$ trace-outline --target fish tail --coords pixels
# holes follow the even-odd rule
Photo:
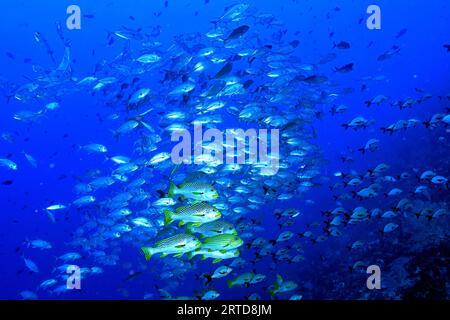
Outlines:
[[[153,253],[153,249],[150,247],[141,247],[141,249],[145,257],[146,261],[149,261]]]
[[[168,197],[173,197],[176,193],[177,189],[178,189],[174,183],[170,182],[170,185],[168,193]]]
[[[214,29],[217,29],[217,25],[219,21],[220,20],[214,20],[209,22],[212,23],[214,25]]]
[[[227,282],[228,288],[232,288],[233,287],[233,283],[232,280],[227,280]]]
[[[166,209],[164,211],[164,223],[165,225],[169,225],[172,221],[173,222],[172,216],[172,212],[170,210]]]
[[[206,284],[209,284],[212,280],[212,276],[208,274],[205,274],[204,277],[206,280]]]
[[[190,253],[187,253],[188,260],[191,260],[193,258],[194,254],[192,252],[188,252]]]

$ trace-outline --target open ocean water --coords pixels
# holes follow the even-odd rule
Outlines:
[[[448,34],[450,5],[447,1],[260,0],[237,2],[219,0],[49,1],[5,1],[1,2],[0,97],[0,225],[0,299],[249,299],[253,300],[418,299],[448,300],[449,296],[450,126],[450,39]]]

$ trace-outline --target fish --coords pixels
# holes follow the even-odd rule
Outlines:
[[[344,49],[349,49],[351,47],[350,43],[349,43],[345,41],[342,41],[338,43],[334,43],[334,44],[333,48]]]
[[[39,271],[39,269],[37,265],[31,260],[27,258],[23,257],[24,262],[26,266],[31,272],[38,273]]]
[[[47,249],[52,249],[52,245],[48,242],[44,240],[38,239],[34,239],[36,240],[25,240],[25,244],[28,246],[26,247],[37,248],[42,250]]]
[[[233,30],[228,36],[225,40],[226,41],[227,41],[241,37],[241,36],[247,32],[251,28],[247,25],[242,25]]]
[[[248,288],[249,287],[253,277],[254,277],[254,274],[250,272],[248,273],[244,273],[238,276],[233,280],[228,280],[227,282],[228,288],[231,288],[235,286],[244,286]]]
[[[136,61],[146,64],[153,63],[155,63],[161,60],[161,58],[159,55],[155,54],[144,54],[136,59]]]
[[[23,151],[23,153],[28,162],[35,168],[37,168],[37,162],[35,158],[28,154]]]
[[[347,73],[353,71],[354,63],[349,63],[339,67],[335,67],[334,70],[336,72],[343,73]]]
[[[204,260],[211,258],[213,259],[212,263],[215,264],[220,263],[222,260],[227,259],[233,259],[239,256],[241,252],[237,249],[223,250],[218,250],[204,249],[200,248],[190,252],[187,255],[189,260],[198,255],[201,255],[201,259]]]
[[[142,251],[145,257],[146,261],[149,261],[152,255],[160,253],[162,257],[172,254],[177,257],[181,257],[185,253],[193,251],[201,246],[201,242],[195,237],[191,235],[185,234],[177,234],[170,237],[159,241],[155,243],[154,247],[141,247],[141,251]]]
[[[18,170],[18,165],[14,162],[12,160],[6,159],[0,159],[0,167],[4,167],[10,170],[14,170],[14,171]]]
[[[233,225],[223,220],[213,220],[215,221],[206,222],[199,225],[192,224],[188,224],[185,231],[189,234],[196,233],[200,234],[201,237],[210,237],[221,234],[226,234],[237,235],[238,233]]]
[[[233,270],[234,269],[228,266],[224,265],[219,267],[211,274],[204,274],[203,276],[207,281],[207,283],[209,283],[213,280],[211,279],[217,279],[225,277],[230,274]]]
[[[175,196],[182,196],[191,199],[201,201],[210,201],[218,198],[219,195],[216,189],[208,183],[198,181],[200,182],[188,182],[181,184],[178,188],[174,183],[170,183],[170,187],[168,193],[168,198],[172,198]]]
[[[108,151],[107,147],[101,144],[100,144],[92,143],[94,144],[83,145],[85,146],[80,146],[80,149],[84,150],[89,153],[107,153]]]
[[[230,234],[221,234],[215,236],[204,238],[201,247],[202,249],[227,251],[228,250],[235,249],[243,245],[243,240],[236,235]]]
[[[276,295],[284,293],[289,292],[296,289],[299,286],[295,283],[296,282],[283,280],[282,276],[278,274],[277,275],[277,279],[275,283],[271,286],[269,290],[272,297],[275,297]]]

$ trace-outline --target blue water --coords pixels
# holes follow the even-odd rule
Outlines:
[[[79,80],[93,74],[97,63],[114,59],[124,48],[125,42],[118,37],[108,46],[108,32],[125,26],[135,29],[160,25],[162,32],[153,39],[169,47],[176,35],[194,32],[205,34],[214,26],[209,22],[223,15],[229,1],[169,1],[166,8],[163,1],[76,1],[82,12],[81,30],[68,30],[65,25],[68,1],[2,1],[0,28],[2,43],[0,55],[2,94],[0,112],[0,133],[11,132],[14,138],[13,143],[0,139],[0,158],[10,157],[20,168],[15,171],[0,167],[1,181],[12,180],[12,185],[0,185],[1,212],[0,253],[2,269],[0,299],[22,299],[20,293],[26,290],[34,291],[39,299],[162,299],[156,287],[168,289],[172,296],[196,296],[205,289],[204,281],[197,276],[212,271],[219,265],[197,259],[194,269],[176,278],[160,279],[165,259],[154,258],[146,263],[138,249],[144,244],[131,241],[109,242],[104,251],[117,253],[119,258],[115,265],[102,265],[83,250],[69,245],[78,229],[97,214],[98,208],[78,209],[71,207],[56,215],[56,222],[51,222],[44,209],[54,203],[70,204],[76,197],[72,188],[89,169],[112,167],[103,155],[89,155],[80,151],[78,146],[96,142],[108,146],[109,154],[131,155],[134,136],[115,139],[111,132],[119,125],[106,119],[116,108],[104,105],[105,99],[86,90],[58,95],[59,108],[32,123],[15,120],[13,115],[20,110],[39,110],[53,99],[33,99],[23,102],[15,98],[10,89],[30,82],[34,77],[32,64],[54,69],[63,56],[64,46],[56,33],[55,22],[61,23],[64,36],[71,41],[72,76]],[[382,162],[391,166],[385,175],[396,177],[407,170],[414,176],[409,180],[383,184],[383,191],[375,198],[361,201],[354,197],[340,201],[345,208],[363,207],[390,209],[403,197],[416,199],[410,192],[420,185],[415,176],[429,169],[449,179],[449,124],[426,128],[422,123],[437,113],[448,114],[450,55],[442,45],[449,43],[449,4],[445,1],[376,1],[382,12],[382,30],[368,30],[365,23],[367,7],[374,1],[329,1],[323,0],[287,1],[254,0],[246,2],[259,12],[270,13],[285,25],[281,27],[273,26],[270,30],[287,30],[286,39],[301,41],[292,55],[301,59],[302,63],[315,63],[331,51],[337,54],[337,59],[320,67],[320,74],[325,74],[341,88],[353,88],[355,92],[339,95],[335,100],[315,106],[319,115],[309,126],[315,129],[317,137],[312,143],[320,148],[319,175],[313,179],[314,186],[296,198],[264,204],[243,221],[260,220],[265,231],[253,234],[274,240],[284,229],[300,234],[310,229],[310,223],[319,222],[321,226],[312,232],[320,235],[326,219],[321,212],[340,206],[333,197],[349,190],[330,191],[330,186],[341,180],[334,173],[355,171],[362,175]],[[401,225],[397,231],[383,235],[379,232],[388,221],[378,218],[341,228],[342,235],[319,243],[300,238],[285,244],[277,244],[277,250],[301,241],[305,260],[298,263],[289,263],[266,257],[254,264],[254,251],[243,246],[241,257],[249,263],[224,279],[214,280],[211,286],[220,294],[219,299],[245,299],[254,292],[269,300],[268,287],[275,282],[276,272],[298,284],[298,289],[276,298],[287,299],[295,293],[306,299],[400,299],[408,297],[446,299],[449,293],[449,278],[445,264],[430,272],[430,279],[425,286],[415,269],[397,266],[400,257],[428,271],[436,256],[448,262],[448,244],[440,247],[421,240],[435,238],[448,242],[448,214],[437,221],[400,216],[392,220]],[[37,288],[42,281],[55,277],[54,268],[62,264],[56,257],[74,251],[82,253],[83,258],[75,263],[81,267],[102,267],[103,273],[82,279],[82,290],[68,290],[61,294]],[[365,269],[350,272],[349,267],[359,260],[381,266],[383,289],[367,290]],[[266,280],[248,287],[227,288],[226,280],[254,270],[267,276]],[[296,207],[301,213],[292,226],[279,228],[273,210]],[[412,118],[421,120],[418,126],[390,134],[380,130],[399,120]],[[423,95],[416,88],[432,95],[431,99],[404,109],[388,105],[395,101]],[[432,202],[449,210],[449,192],[446,186],[436,188],[432,186]],[[376,123],[358,132],[341,127],[357,116],[362,116]],[[45,36],[54,52],[56,65],[52,62],[41,43],[36,42],[32,34],[37,31]],[[52,244],[51,250],[27,249],[26,239],[44,239]],[[371,138],[380,139],[379,150],[362,154],[358,150]],[[385,61],[376,61],[378,57],[395,45],[400,46],[400,53]],[[364,102],[378,95],[389,96],[388,102],[368,108]],[[329,111],[332,105],[348,105],[348,112],[332,116]],[[354,70],[344,74],[333,72],[333,68],[354,62]],[[24,264],[23,256],[33,260],[39,268],[39,273],[30,272]],[[383,193],[395,187],[403,189],[403,196],[385,198]],[[154,169],[152,181],[168,181],[166,174]],[[362,249],[351,251],[346,248],[358,239],[366,244]],[[352,44],[349,50],[331,49],[341,40]],[[33,156],[38,164],[36,169],[23,157],[23,151]],[[126,280],[132,270],[143,273],[134,279]],[[145,80],[151,89],[158,87],[157,81]],[[352,156],[353,162],[342,162],[342,155]],[[146,119],[150,125],[157,126],[157,118]],[[381,80],[367,81],[362,78],[382,76]],[[222,128],[237,126],[231,122],[222,123]],[[170,152],[170,142],[160,150]],[[395,38],[402,29],[408,30],[403,36]],[[107,196],[107,191],[101,191],[99,198]]]

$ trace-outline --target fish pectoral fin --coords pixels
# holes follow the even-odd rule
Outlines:
[[[181,220],[178,225],[180,227],[186,224],[186,222],[182,220]]]
[[[160,256],[160,258],[164,258],[167,257],[168,254],[166,253],[162,253]]]
[[[184,253],[181,252],[181,253],[174,254],[173,257],[179,258],[183,256]]]
[[[218,263],[223,259],[217,258],[213,260],[214,265],[216,263]]]

